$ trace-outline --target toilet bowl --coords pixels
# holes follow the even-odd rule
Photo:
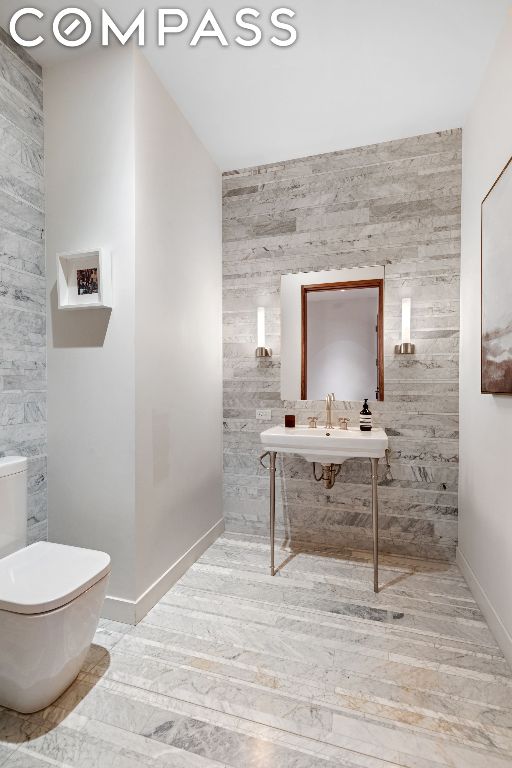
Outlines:
[[[88,652],[97,627],[110,573],[110,556],[101,552],[45,542],[26,546],[0,558],[0,706],[26,713],[33,713],[48,706],[64,692],[77,676]],[[5,515],[7,522],[6,527],[16,535],[16,546],[20,545],[20,523],[12,524],[19,512],[18,505],[23,497],[22,484],[26,485],[26,459],[0,459],[0,528]],[[4,540],[4,552],[13,546]]]

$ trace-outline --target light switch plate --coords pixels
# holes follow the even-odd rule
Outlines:
[[[271,421],[272,417],[272,413],[271,409],[262,409],[256,411],[256,419],[259,421]]]

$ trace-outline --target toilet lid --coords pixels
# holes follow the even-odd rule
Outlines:
[[[27,470],[27,458],[14,456],[12,457],[6,457],[0,458],[0,478],[6,477],[23,472]]]
[[[110,558],[108,554],[101,552],[45,542],[39,542],[0,559],[0,610],[24,614],[37,614],[54,610],[70,602],[95,584],[110,572]]]

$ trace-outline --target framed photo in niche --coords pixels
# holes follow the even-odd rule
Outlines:
[[[67,253],[61,253],[57,255],[57,281],[59,309],[73,309],[112,308],[112,281],[110,253],[104,249]]]
[[[98,268],[94,267],[95,268],[77,269],[77,278],[78,294],[79,296],[86,295],[93,295],[99,293]]]
[[[512,157],[482,202],[481,236],[482,322],[481,347],[481,390],[482,394],[512,395]]]

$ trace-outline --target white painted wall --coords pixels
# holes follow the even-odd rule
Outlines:
[[[133,623],[142,617],[222,529],[221,485],[222,477],[221,256],[221,175],[137,49],[109,48],[46,70],[45,87],[47,207],[49,421],[49,534],[52,541],[105,550],[111,554],[113,567],[104,615]],[[55,253],[101,247],[112,250],[114,302],[112,313],[103,310],[57,311]]]
[[[308,293],[308,371],[307,394],[309,400],[323,400],[328,392],[334,392],[338,400],[362,401],[365,397],[374,400],[378,382],[376,361],[378,352],[376,327],[378,318],[379,296],[378,288],[350,290],[343,293],[333,292]]]
[[[510,585],[512,581],[512,499],[508,481],[511,469],[512,397],[496,397],[480,394],[480,208],[482,200],[512,153],[512,17],[511,14],[493,55],[476,101],[467,121],[464,133],[463,155],[461,328],[460,407],[461,428],[460,441],[460,513],[458,558],[471,587],[504,651],[512,663],[512,602],[510,598]]]
[[[178,562],[191,547],[204,548],[222,528],[222,257],[221,174],[144,58],[137,52],[135,69],[136,123],[136,489],[138,566],[136,571],[138,596],[150,588],[172,566],[177,565],[154,589],[162,595],[190,561]]]
[[[44,78],[46,152],[47,261],[48,311],[48,445],[49,539],[58,542],[108,551],[112,557],[113,569],[108,593],[122,599],[132,600],[135,592],[134,405],[135,399],[134,288],[135,266],[134,227],[134,103],[132,54],[127,50],[110,48],[97,55],[71,58],[63,65],[45,70]],[[101,247],[111,248],[113,263],[114,310],[62,311],[57,310],[55,254],[59,252]]]

